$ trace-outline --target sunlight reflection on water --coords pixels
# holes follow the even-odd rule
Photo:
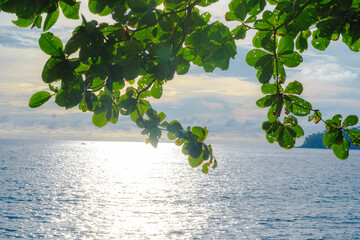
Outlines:
[[[49,143],[11,142],[0,142],[1,182],[0,201],[0,239],[4,238],[87,239],[188,239],[291,238],[315,238],[352,239],[360,237],[360,187],[359,168],[360,151],[352,152],[352,159],[341,161],[334,159],[329,151],[320,150],[296,149],[291,151],[264,149],[240,149],[236,146],[214,145],[220,163],[218,168],[207,175],[203,174],[200,169],[192,169],[187,163],[186,157],[181,154],[181,149],[171,144],[162,144],[156,149],[141,143],[91,142],[53,142]]]

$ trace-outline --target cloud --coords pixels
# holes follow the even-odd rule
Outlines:
[[[132,123],[128,117],[121,117],[119,120],[120,124],[114,125],[110,123],[102,128],[95,127],[91,122],[91,114],[86,114],[79,112],[60,115],[55,115],[38,113],[34,114],[15,113],[4,115],[0,118],[0,136],[10,138],[33,139],[39,138],[44,139],[57,139],[92,140],[119,140],[124,141],[128,140],[133,141],[144,141],[145,137],[138,133],[141,131]]]
[[[309,54],[305,55],[304,62],[298,68],[298,70],[290,71],[289,77],[288,81],[297,80],[303,84],[304,88],[303,96],[312,103],[319,104],[321,108],[342,110],[357,106],[360,98],[360,94],[358,90],[360,86],[359,78],[360,68],[353,67],[345,62],[341,58],[329,55],[321,55],[309,51]]]
[[[305,78],[312,79],[319,81],[339,81],[350,80],[355,79],[358,75],[359,69],[352,69],[346,66],[338,64],[339,63],[328,61],[333,57],[329,57],[327,61],[321,60],[317,60],[313,61],[304,64],[298,69],[302,70],[300,74]]]
[[[231,96],[232,97],[258,96],[260,87],[259,84],[257,84],[247,81],[243,78],[227,77],[213,77],[209,76],[205,75],[192,75],[176,76],[173,80],[169,81],[164,85],[165,89],[164,96],[166,100],[162,100],[165,102],[178,102],[179,100],[193,96],[202,96],[207,95],[227,97]]]

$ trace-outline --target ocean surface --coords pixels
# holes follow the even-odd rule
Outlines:
[[[360,239],[360,151],[351,151],[351,157],[345,161],[337,160],[330,150],[318,149],[295,149],[288,151],[276,148],[242,148],[238,146],[213,145],[219,164],[218,168],[206,175],[198,168],[192,169],[188,164],[185,156],[181,154],[181,149],[172,144],[160,144],[157,150],[142,143],[134,143],[63,141],[44,142],[9,140],[0,140],[0,239],[168,239]]]

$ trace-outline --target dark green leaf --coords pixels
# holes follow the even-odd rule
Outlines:
[[[343,137],[340,141],[339,143],[333,144],[331,146],[332,149],[337,158],[344,160],[348,158],[349,154],[350,142],[348,141]]]
[[[131,0],[126,2],[128,3],[128,4],[132,11],[133,11],[137,13],[141,13],[145,12],[148,6],[147,5],[145,0]]]
[[[257,75],[257,77],[260,83],[268,83],[273,75],[273,64],[272,57],[267,63],[260,67],[259,68]],[[260,60],[256,63],[258,63],[262,60]]]
[[[288,128],[292,129],[296,134],[296,138],[300,138],[300,137],[304,136],[304,132],[300,125],[295,125],[297,126],[288,126]]]
[[[246,33],[247,29],[245,26],[241,25],[238,26],[230,32],[234,35],[235,40],[236,39],[244,39],[246,37]]]
[[[269,107],[270,106],[275,102],[277,98],[277,94],[271,94],[273,95],[268,95],[258,100],[257,99],[256,105],[261,108]]]
[[[60,106],[68,108],[66,109],[74,107],[80,103],[82,99],[83,90],[79,89],[73,89],[65,90],[61,89],[57,92],[55,100],[55,102]]]
[[[271,58],[272,55],[264,51],[258,49],[254,49],[249,52],[248,53],[246,57],[246,62],[251,66],[255,67],[256,63],[258,62],[261,57],[268,56],[266,57]]]
[[[55,81],[60,79],[61,77],[62,72],[62,68],[58,67],[62,60],[51,57],[46,63],[43,70],[42,74],[42,78],[45,83],[51,83]]]
[[[208,130],[204,128],[200,127],[196,127],[198,126],[192,128],[192,133],[199,137],[202,141],[205,141],[206,138],[208,133]]]
[[[325,133],[323,137],[323,142],[325,147],[329,148],[330,147],[335,143],[341,132],[341,130],[339,129],[333,129],[331,130],[330,130],[326,132]]]
[[[308,49],[308,43],[307,38],[305,38],[303,33],[300,33],[296,40],[296,49],[299,50],[300,53],[304,52],[303,51]]]
[[[280,146],[286,149],[290,149],[294,147],[295,143],[296,136],[296,132],[294,131],[290,128],[286,127],[282,127],[280,130],[278,137],[278,142]]]

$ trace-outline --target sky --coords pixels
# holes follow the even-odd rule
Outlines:
[[[35,92],[48,89],[41,79],[42,69],[48,58],[39,48],[37,41],[42,31],[35,29],[23,29],[11,24],[15,16],[0,12],[0,138],[21,139],[53,139],[131,141],[144,141],[145,137],[140,134],[140,129],[125,116],[121,116],[117,124],[109,124],[102,128],[94,127],[91,121],[92,113],[82,113],[77,107],[66,110],[56,105],[53,99],[41,107],[33,109],[28,107],[28,101]],[[256,78],[256,70],[246,64],[245,59],[246,53],[251,50],[251,36],[255,33],[250,33],[248,38],[237,42],[238,54],[231,62],[228,71],[216,70],[212,73],[206,73],[200,68],[193,66],[187,75],[177,76],[165,84],[163,96],[160,100],[150,100],[157,112],[162,111],[167,114],[167,121],[178,120],[185,126],[206,126],[209,131],[208,143],[222,142],[262,146],[266,145],[265,134],[261,128],[262,122],[266,120],[267,109],[261,109],[255,106],[255,101],[263,96],[260,90],[261,85]],[[287,82],[298,80],[304,85],[303,97],[311,103],[314,108],[320,109],[325,119],[330,118],[338,112],[344,116],[351,114],[359,115],[360,91],[360,68],[358,64],[360,59],[357,53],[351,52],[342,42],[332,42],[324,53],[311,48],[303,54],[303,63],[295,69],[287,69]],[[71,35],[72,30],[81,22],[61,17],[51,31],[65,42]],[[208,10],[213,16],[212,21],[223,20],[229,1],[225,0],[212,5]],[[307,117],[299,119],[306,135],[324,130],[324,125],[308,123]],[[109,21],[108,17],[103,18],[90,14],[86,8],[86,3],[82,3],[81,11],[88,20]],[[231,29],[235,27],[236,23],[226,23]],[[164,134],[161,141],[167,141]],[[304,137],[298,141],[303,142]]]

